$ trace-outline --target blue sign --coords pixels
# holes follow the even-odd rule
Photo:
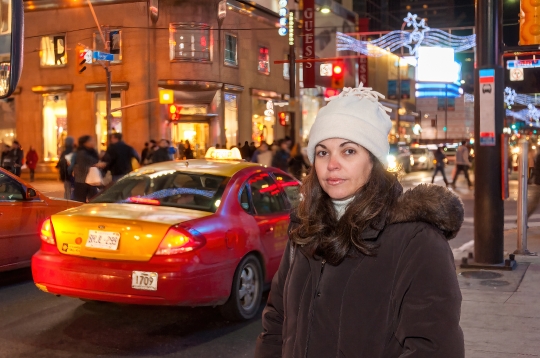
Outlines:
[[[95,51],[93,53],[93,58],[99,61],[113,61],[114,59],[114,55],[109,53],[106,53]]]
[[[535,68],[540,67],[540,60],[532,59],[528,59],[526,60],[511,60],[507,61],[507,69],[524,68]]]

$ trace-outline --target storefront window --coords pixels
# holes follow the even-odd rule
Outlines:
[[[107,131],[106,108],[106,92],[96,92],[96,136],[99,150],[106,150],[107,146]],[[113,133],[122,133],[122,111],[112,112],[112,120],[111,129]],[[122,107],[121,93],[112,93],[111,98],[111,109]]]
[[[303,94],[301,97],[302,105],[302,138],[305,144],[307,143],[310,130],[313,125],[316,116],[318,112],[324,105],[324,101],[322,97],[317,96],[316,90],[306,89],[302,90]]]
[[[64,141],[67,136],[67,113],[66,94],[47,94],[43,96],[43,129],[44,151],[44,161],[58,160]]]
[[[225,116],[224,121],[225,129],[226,143],[225,144],[227,148],[237,144],[238,122],[238,110],[237,95],[228,93],[225,93]]]
[[[51,67],[62,66],[66,65],[67,61],[67,57],[65,45],[66,43],[66,35],[49,35],[41,38],[40,53],[40,62],[42,67]]]
[[[185,145],[187,140],[189,142],[195,158],[204,158],[206,152],[209,147],[209,124],[207,123],[176,122],[171,124],[171,137],[172,141],[177,148],[180,142]]]
[[[252,97],[252,139],[258,147],[263,140],[269,144],[273,143],[274,139],[274,135],[275,115],[271,116],[265,116],[264,112],[267,110],[267,103],[270,99],[261,98],[257,97]]]
[[[238,65],[237,58],[237,37],[231,34],[225,34],[225,62],[226,64],[235,66]]]
[[[170,24],[170,59],[173,60],[198,61],[211,61],[211,42],[210,27],[206,25],[176,24]]]
[[[122,63],[122,30],[111,30],[105,40],[110,42],[110,51],[106,50],[99,32],[94,32],[93,46],[93,50],[103,52],[109,52],[114,55],[114,59],[112,63]]]
[[[270,62],[269,55],[269,49],[266,47],[259,47],[258,66],[258,71],[261,73],[269,75],[270,73],[270,69],[269,60]]]
[[[0,148],[2,148],[2,144],[6,144],[11,145],[12,142],[17,136],[16,130],[15,101],[11,100],[7,100],[0,108]]]

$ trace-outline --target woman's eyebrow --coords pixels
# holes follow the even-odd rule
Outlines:
[[[321,145],[320,143],[315,146],[317,147],[319,146],[322,147],[323,149],[327,149],[327,147],[322,144]]]
[[[351,141],[347,141],[343,143],[339,146],[342,147],[343,147],[348,144],[355,144],[353,145],[360,146],[356,143]]]

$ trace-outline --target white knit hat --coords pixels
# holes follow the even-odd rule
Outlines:
[[[370,152],[385,165],[389,151],[388,135],[392,127],[392,123],[388,114],[392,110],[379,103],[377,99],[385,96],[361,84],[358,88],[344,88],[342,93],[337,96],[328,99],[329,103],[319,111],[310,132],[307,152],[310,162],[314,164],[315,146],[326,139],[335,138],[340,138],[349,140],[362,146]]]

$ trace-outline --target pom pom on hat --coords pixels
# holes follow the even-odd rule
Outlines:
[[[344,88],[342,93],[328,99],[329,103],[319,111],[310,132],[307,152],[310,163],[314,163],[316,145],[327,139],[334,138],[340,138],[349,140],[362,146],[385,164],[389,150],[388,135],[392,127],[392,123],[388,114],[392,110],[379,103],[378,98],[385,98],[383,95],[360,83],[359,88]]]

